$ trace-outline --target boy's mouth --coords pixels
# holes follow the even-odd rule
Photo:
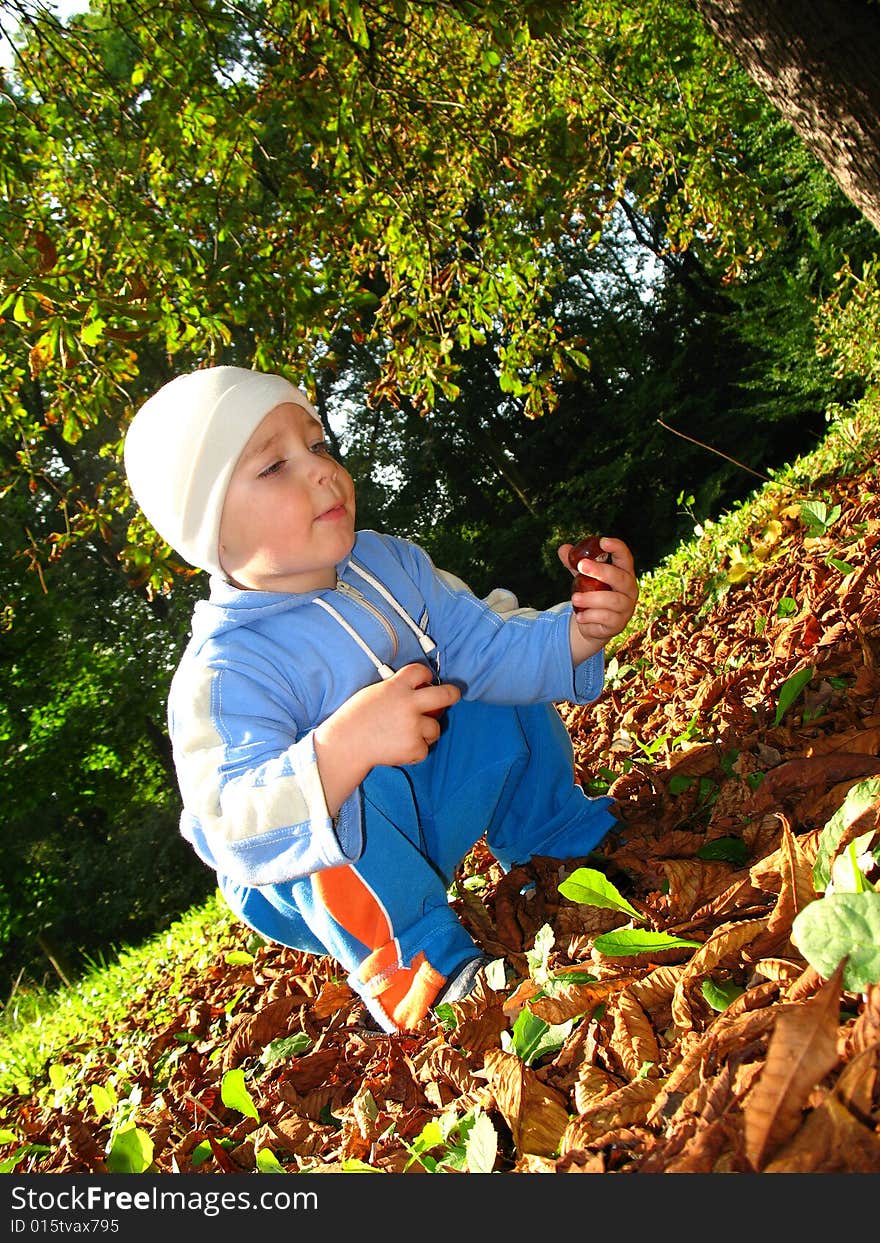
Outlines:
[[[344,504],[340,503],[318,515],[316,521],[336,521],[346,516],[347,512]]]

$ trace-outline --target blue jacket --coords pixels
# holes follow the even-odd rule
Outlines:
[[[416,660],[430,664],[441,680],[457,684],[464,698],[507,705],[565,701],[587,704],[600,694],[605,673],[602,651],[573,669],[569,639],[570,601],[544,611],[519,608],[511,592],[497,591],[480,601],[459,578],[435,568],[427,554],[409,541],[362,530],[349,557],[337,566],[337,588],[296,594],[245,591],[213,576],[209,599],[196,604],[190,640],[173,679],[169,699],[169,728],[183,804],[180,830],[205,862],[238,884],[269,885],[298,879],[320,869],[355,862],[363,849],[360,788],[351,795],[334,819],[329,815],[317,767],[313,739],[314,729],[359,689]]]

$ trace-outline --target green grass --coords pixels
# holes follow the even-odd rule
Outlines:
[[[125,1028],[118,1048],[106,1050],[106,1030],[122,1023],[131,1010],[146,1005],[150,1013],[160,1015],[168,1006],[179,1007],[187,997],[187,980],[219,960],[241,930],[218,894],[202,906],[191,910],[165,932],[142,945],[124,949],[108,965],[96,965],[72,987],[55,990],[28,989],[16,992],[0,1016],[0,1094],[37,1089],[54,1092],[63,1104],[64,1084],[62,1075],[53,1072],[53,1060],[71,1048],[81,1047],[84,1060],[113,1056],[116,1066],[123,1070],[128,1054],[125,1046],[136,1043],[136,1032]],[[820,499],[827,482],[859,471],[877,459],[880,442],[880,394],[875,392],[849,411],[832,411],[828,434],[813,452],[774,473],[773,478],[733,509],[708,523],[652,571],[640,577],[640,601],[635,615],[617,645],[667,607],[698,592],[708,599],[730,587],[723,566],[733,547],[747,542],[747,533],[767,521],[788,500]]]
[[[714,521],[706,520],[692,538],[684,542],[652,571],[639,576],[640,596],[637,609],[628,627],[616,640],[610,651],[616,650],[631,634],[644,628],[648,621],[676,602],[694,596],[698,590],[707,607],[731,586],[724,566],[733,549],[747,549],[749,533],[767,522],[788,502],[822,498],[829,481],[858,472],[877,460],[880,443],[880,391],[873,391],[849,411],[835,406],[828,413],[828,432],[813,451],[770,473],[771,481],[755,489],[744,500]]]
[[[36,1085],[49,1083],[48,1067],[61,1052],[72,1045],[103,1047],[105,1028],[120,1025],[131,1010],[145,1003],[158,1013],[169,1000],[176,1010],[186,995],[186,976],[200,971],[218,961],[239,926],[218,893],[201,906],[191,909],[167,930],[137,947],[125,947],[109,964],[94,964],[76,984],[56,990],[34,988],[15,992],[0,1017],[0,1096],[15,1091],[27,1093]]]

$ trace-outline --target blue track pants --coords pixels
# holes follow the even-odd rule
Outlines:
[[[608,797],[589,798],[574,780],[571,739],[552,705],[509,707],[461,701],[445,713],[441,735],[421,764],[398,768],[377,767],[362,784],[365,845],[355,864],[323,870],[293,882],[255,888],[239,886],[220,876],[220,888],[232,909],[264,936],[288,946],[336,958],[349,975],[349,982],[385,1031],[413,1028],[425,1015],[449,975],[479,951],[450,906],[447,893],[456,867],[484,833],[489,849],[506,869],[535,855],[567,858],[587,855],[615,823]]]

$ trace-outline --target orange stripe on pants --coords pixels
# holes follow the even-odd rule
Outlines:
[[[432,967],[423,952],[419,952],[408,967],[400,961],[399,950],[387,914],[373,892],[352,865],[320,870],[312,876],[314,891],[334,920],[371,951],[360,965],[358,973],[368,995],[378,1000],[382,1010],[399,1029],[413,1028],[424,1018],[432,1002],[447,979]]]

